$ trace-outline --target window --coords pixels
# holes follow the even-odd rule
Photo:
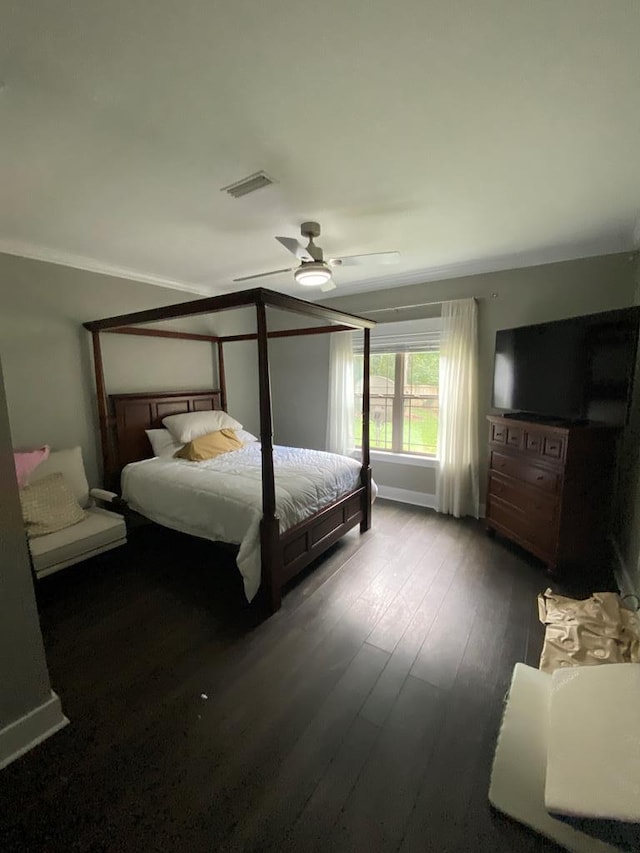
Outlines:
[[[433,326],[429,332],[410,333],[406,328],[409,324],[395,323],[377,327],[372,334],[370,369],[370,448],[388,452],[432,456],[437,455],[437,441],[439,406],[438,389],[439,363],[439,329],[433,328],[434,321],[430,321]],[[361,420],[362,396],[363,356],[356,352],[354,365],[356,397],[354,434],[357,447],[361,446],[362,426]],[[396,327],[405,327],[400,335]]]

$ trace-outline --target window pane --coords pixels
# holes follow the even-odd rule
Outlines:
[[[370,444],[371,448],[386,450],[392,450],[393,401],[395,386],[395,353],[383,353],[371,355],[370,378]]]
[[[392,450],[393,399],[395,391],[395,353],[377,353],[370,356],[370,445],[371,449]],[[356,355],[354,363],[356,388],[354,436],[356,447],[361,446],[362,430],[361,416],[362,406],[363,355]]]
[[[372,399],[375,395],[390,395],[392,398],[394,393],[395,365],[395,353],[384,353],[382,354],[373,354],[370,359],[370,391]]]
[[[436,455],[437,451],[438,409],[438,399],[425,397],[405,397],[403,403],[403,452]]]
[[[395,389],[395,375],[396,353],[372,354],[370,376],[370,448],[393,451],[393,407],[394,395],[398,394],[398,403],[402,408],[402,436],[398,436],[398,447],[402,447],[402,452],[429,455],[435,455],[437,451],[439,353],[435,352],[405,353],[404,381],[402,388]],[[356,447],[361,447],[362,429],[361,417],[362,398],[363,355],[355,355],[355,371],[356,389],[354,434]]]
[[[435,455],[437,451],[438,405],[439,352],[419,352],[417,353],[407,353],[405,357],[405,372],[403,394],[403,437],[402,448],[406,452]]]
[[[416,352],[407,354],[405,360],[405,380],[404,395],[428,395],[437,397],[438,393],[439,371],[439,352]]]
[[[392,414],[393,396],[372,395],[370,397],[370,447],[375,449],[392,450]],[[356,394],[355,405],[355,417],[354,432],[355,446],[360,448],[362,439],[362,394]]]

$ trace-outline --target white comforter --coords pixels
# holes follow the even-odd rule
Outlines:
[[[198,462],[158,457],[127,465],[122,474],[123,497],[132,508],[148,518],[167,527],[214,541],[222,541],[240,545],[236,563],[243,577],[246,598],[251,601],[260,586],[261,560],[259,527],[262,514],[261,445],[256,442],[208,461]],[[288,529],[359,485],[360,462],[351,458],[313,450],[276,446],[274,452],[276,500],[281,532]]]

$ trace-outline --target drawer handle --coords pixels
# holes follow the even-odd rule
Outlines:
[[[538,480],[542,480],[544,479],[544,475],[540,474],[541,475],[538,475],[536,479]]]

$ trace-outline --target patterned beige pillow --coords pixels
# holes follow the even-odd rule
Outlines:
[[[20,496],[23,519],[26,527],[27,535],[31,538],[48,534],[73,525],[83,520],[87,515],[78,502],[72,490],[61,473],[54,473],[31,484],[20,490]]]

